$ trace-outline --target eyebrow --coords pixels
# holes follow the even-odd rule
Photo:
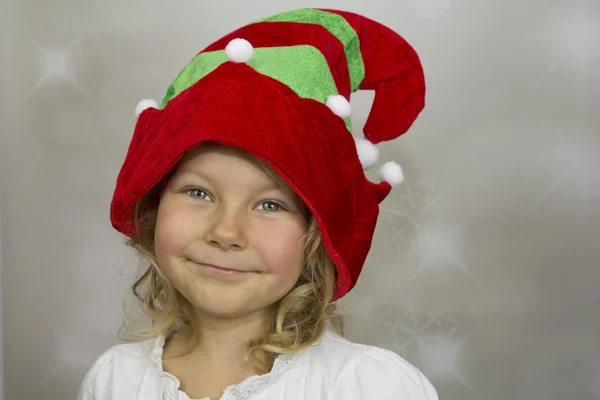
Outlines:
[[[261,191],[273,190],[277,190],[285,192],[285,190],[276,183],[269,179],[264,182],[263,184],[258,186],[258,190]],[[181,171],[181,175],[184,176],[191,175],[196,176],[209,182],[212,182],[212,179],[198,171],[190,169],[185,169]]]

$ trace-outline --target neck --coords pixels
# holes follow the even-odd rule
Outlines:
[[[190,352],[186,357],[214,366],[221,365],[227,368],[234,368],[238,365],[242,370],[249,367],[244,365],[244,359],[247,353],[249,340],[260,337],[264,332],[267,316],[263,313],[253,314],[237,318],[221,318],[198,312],[196,318],[197,330],[193,332],[187,331],[176,332],[171,337],[165,349],[165,353],[169,352],[170,356],[176,356]],[[193,343],[194,337],[196,341],[195,346],[191,347]]]

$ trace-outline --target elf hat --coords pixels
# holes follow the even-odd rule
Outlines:
[[[404,39],[388,28],[363,16],[344,11],[320,9],[299,9],[254,22],[222,38],[198,54],[180,73],[171,84],[160,107],[154,100],[142,100],[135,111],[138,119],[128,151],[118,177],[110,211],[111,223],[121,233],[131,237],[136,231],[132,214],[135,204],[158,183],[174,167],[184,154],[204,142],[211,142],[242,149],[271,165],[290,185],[309,208],[318,222],[326,250],[336,266],[337,278],[334,300],[341,298],[355,286],[370,248],[379,212],[379,206],[393,186],[403,182],[402,170],[395,162],[386,162],[379,170],[379,183],[370,182],[363,172],[378,161],[377,143],[394,139],[406,132],[424,107],[425,91],[424,75],[418,55]],[[364,139],[352,137],[350,94],[362,89],[375,91],[374,103],[364,129]]]

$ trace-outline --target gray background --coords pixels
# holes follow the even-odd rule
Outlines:
[[[254,19],[302,6],[342,8],[379,20],[402,34],[421,54],[428,82],[427,108],[407,135],[382,147],[382,160],[397,160],[405,170],[406,182],[385,200],[376,239],[358,287],[340,303],[350,316],[349,338],[390,348],[420,367],[438,389],[441,398],[454,400],[554,399],[600,399],[600,267],[600,100],[600,5],[598,1],[489,0],[215,1],[94,0],[2,1],[1,141],[1,232],[5,386],[7,399],[73,399],[84,374],[98,354],[117,342],[121,303],[138,263],[110,225],[108,211],[114,185],[133,130],[135,104],[144,97],[160,101],[169,83],[193,56],[212,41]],[[373,94],[366,92],[353,96],[355,126],[360,128],[366,120]]]

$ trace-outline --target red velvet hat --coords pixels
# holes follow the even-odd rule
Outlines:
[[[394,139],[406,132],[424,107],[425,97],[424,75],[418,55],[404,39],[388,28],[363,16],[338,10],[300,9],[276,15],[247,25],[215,42],[192,59],[171,84],[160,107],[154,100],[141,100],[136,110],[138,120],[125,160],[118,177],[110,211],[111,223],[120,233],[130,236],[135,230],[132,213],[135,204],[173,168],[184,154],[204,142],[213,142],[242,149],[271,165],[290,185],[309,207],[319,224],[326,249],[337,268],[336,300],[348,293],[356,283],[370,248],[379,212],[379,206],[393,187],[403,181],[402,169],[394,162],[386,162],[379,170],[379,183],[370,182],[363,172],[378,161],[377,143]],[[364,129],[364,138],[352,137],[350,94],[357,90],[375,90],[374,103]]]

